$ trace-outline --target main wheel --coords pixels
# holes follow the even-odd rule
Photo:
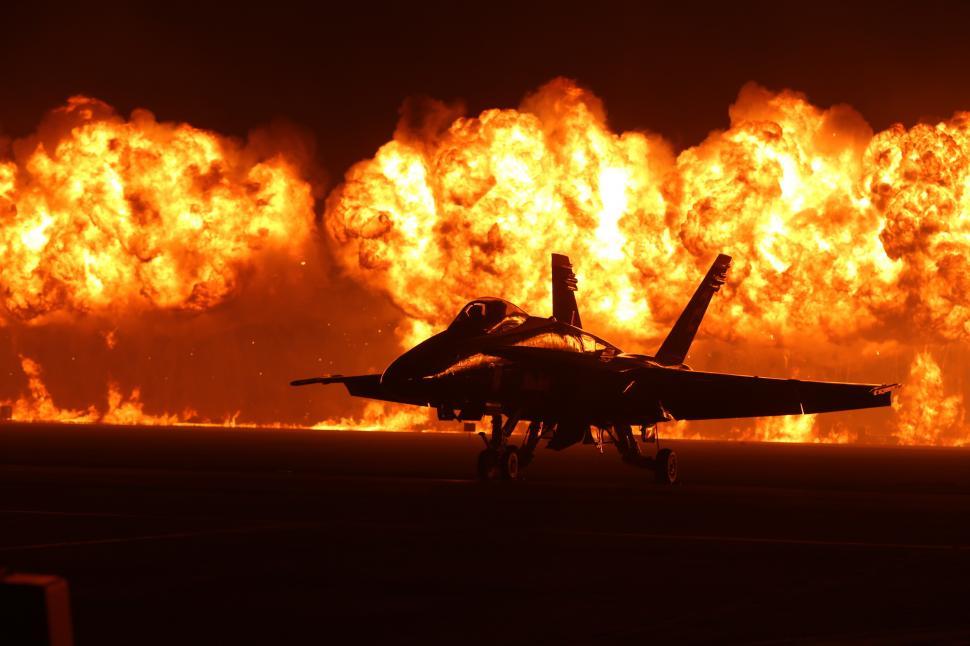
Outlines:
[[[677,455],[670,449],[665,449],[658,451],[655,461],[655,474],[658,482],[664,484],[673,484],[677,481],[678,473]]]
[[[495,479],[499,473],[499,457],[497,453],[494,449],[486,448],[479,454],[477,462],[477,474],[480,480],[486,481]]]
[[[501,474],[503,479],[510,480],[514,480],[518,479],[520,474],[518,449],[514,446],[507,446],[501,456]]]

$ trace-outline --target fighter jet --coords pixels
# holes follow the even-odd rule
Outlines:
[[[533,317],[514,304],[497,297],[477,298],[464,306],[447,329],[422,342],[393,361],[383,373],[352,376],[333,375],[292,381],[291,386],[342,383],[353,396],[436,408],[438,419],[465,422],[466,429],[475,430],[472,422],[491,417],[491,433],[480,433],[486,447],[478,457],[477,472],[480,479],[518,479],[532,460],[541,441],[550,449],[561,450],[579,443],[614,444],[625,462],[652,470],[659,482],[673,484],[678,476],[677,456],[670,448],[661,448],[657,424],[677,420],[697,420],[806,414],[889,406],[897,384],[860,384],[768,378],[692,370],[684,361],[712,297],[724,283],[732,258],[719,254],[655,355],[628,353],[584,329],[575,296],[577,280],[567,256],[552,254],[552,317]],[[509,442],[518,423],[529,422],[520,447]],[[640,443],[654,447],[645,453]]]

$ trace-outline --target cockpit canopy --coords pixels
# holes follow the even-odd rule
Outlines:
[[[497,298],[488,297],[477,299],[465,305],[455,319],[448,328],[449,331],[471,336],[495,333],[515,328],[524,323],[529,315],[523,310],[510,302]]]

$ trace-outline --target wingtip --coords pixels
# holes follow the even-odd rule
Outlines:
[[[872,388],[872,395],[877,396],[883,395],[889,393],[893,393],[897,391],[901,388],[901,384],[897,383],[890,384],[885,384],[878,386]]]

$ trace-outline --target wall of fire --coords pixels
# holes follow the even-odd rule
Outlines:
[[[570,80],[554,79],[513,108],[463,116],[431,101],[405,115],[392,139],[332,186],[322,179],[312,148],[296,134],[267,128],[241,141],[183,124],[159,122],[143,109],[125,118],[97,99],[76,96],[44,117],[31,137],[0,142],[0,364],[0,400],[12,419],[145,423],[193,422],[403,428],[434,427],[428,414],[352,401],[338,389],[289,390],[289,379],[323,373],[379,371],[405,347],[447,324],[461,304],[478,295],[501,295],[540,315],[549,311],[548,253],[567,253],[577,268],[584,323],[627,350],[653,352],[715,254],[726,251],[736,258],[726,286],[715,299],[689,361],[695,368],[835,380],[905,383],[895,410],[828,416],[673,426],[668,432],[688,436],[804,441],[966,444],[970,435],[965,419],[967,338],[970,334],[970,112],[943,122],[874,132],[851,106],[816,107],[798,93],[745,86],[730,109],[731,126],[680,152],[655,133],[611,131],[602,102]]]

